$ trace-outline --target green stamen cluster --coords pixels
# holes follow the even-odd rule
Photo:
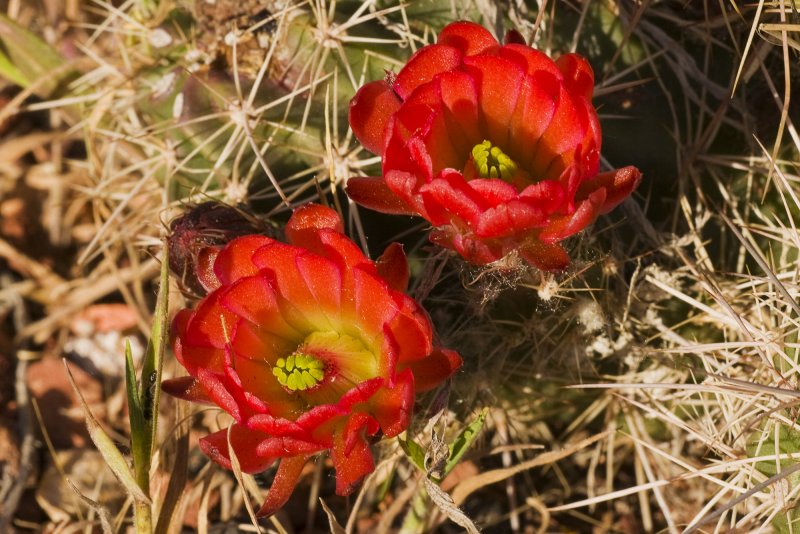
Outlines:
[[[493,145],[489,140],[485,140],[472,148],[472,155],[476,169],[482,178],[502,178],[503,180],[510,181],[517,169],[516,163],[498,147]]]
[[[272,370],[273,374],[282,386],[286,387],[292,391],[302,391],[316,386],[324,377],[324,362],[309,355],[299,353],[290,355],[286,358],[279,358]]]

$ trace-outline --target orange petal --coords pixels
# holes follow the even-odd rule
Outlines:
[[[277,300],[276,293],[268,280],[263,276],[252,276],[240,280],[230,287],[221,298],[221,302],[225,309],[230,311],[262,329],[272,333],[286,340],[296,340],[302,336],[290,323],[285,320],[283,312]],[[228,336],[232,335],[234,329],[233,325],[228,330]]]
[[[242,470],[247,473],[258,473],[269,467],[274,461],[275,457],[260,457],[256,455],[256,447],[260,442],[268,437],[267,435],[247,428],[238,424],[233,424],[230,429],[230,443]],[[228,429],[223,429],[200,439],[199,445],[202,451],[214,461],[227,469],[232,469],[228,443]]]
[[[414,383],[417,392],[423,392],[433,389],[441,384],[445,380],[454,374],[462,366],[462,360],[457,352],[447,349],[438,348],[433,350],[429,357],[409,363],[406,367],[414,373]]]
[[[409,424],[414,402],[414,375],[410,369],[406,369],[395,376],[395,384],[393,388],[383,388],[377,392],[370,402],[371,407],[370,412],[378,421],[383,432],[386,437],[393,437],[407,429]]]
[[[384,134],[390,116],[400,108],[401,101],[386,81],[380,80],[366,84],[360,88],[350,103],[349,114],[349,122],[354,134],[366,149],[377,155],[382,155]]]
[[[296,486],[308,457],[302,454],[301,456],[287,457],[281,460],[268,494],[264,502],[256,515],[259,517],[267,517],[273,514],[281,508],[289,499]]]
[[[161,387],[163,391],[172,396],[187,401],[205,404],[213,404],[213,402],[208,396],[200,383],[194,378],[190,376],[185,376],[162,381]]]
[[[349,495],[363,478],[374,470],[374,460],[369,446],[364,437],[358,436],[346,444],[345,439],[346,431],[342,430],[334,434],[334,445],[330,452],[336,472],[336,494],[341,495]],[[351,433],[358,430],[350,429]]]

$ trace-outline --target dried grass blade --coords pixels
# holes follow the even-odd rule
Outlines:
[[[175,511],[180,509],[178,505],[183,495],[188,479],[189,435],[190,428],[186,403],[182,401],[176,401],[176,416],[180,422],[176,430],[177,434],[174,438],[175,448],[175,460],[171,470],[171,474],[154,532],[157,534],[168,533],[175,520],[180,520],[180,517],[174,518]]]
[[[322,498],[320,498],[319,501],[328,519],[331,534],[345,534],[345,530],[339,523],[333,513]]]
[[[544,453],[535,458],[512,467],[492,470],[480,474],[465,480],[454,489],[452,496],[455,505],[458,506],[464,502],[468,496],[482,487],[499,482],[523,471],[558,461],[607,437],[611,431],[607,431],[591,437],[558,451]]]

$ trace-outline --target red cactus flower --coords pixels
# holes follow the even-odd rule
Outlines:
[[[566,268],[570,260],[559,242],[578,232],[628,197],[640,182],[640,172],[632,166],[598,175],[601,135],[597,114],[591,103],[594,80],[588,61],[575,54],[566,54],[554,62],[544,54],[519,42],[521,38],[513,32],[502,47],[487,30],[471,22],[454,22],[442,30],[437,43],[418,50],[396,76],[364,85],[351,101],[349,118],[352,131],[366,148],[382,157],[382,177],[351,177],[346,192],[359,204],[382,212],[421,215],[435,227],[430,240],[457,251],[472,263],[487,264],[515,251],[533,265],[548,271]]]
[[[288,245],[267,237],[253,235],[236,238],[216,253],[214,261],[198,264],[199,269],[211,266],[197,277],[212,289],[194,310],[181,310],[173,322],[173,351],[190,376],[164,382],[164,391],[188,400],[217,404],[236,421],[228,428],[201,439],[201,450],[218,463],[231,469],[229,442],[244,472],[261,472],[277,460],[281,461],[260,515],[270,515],[283,505],[290,496],[309,456],[329,449],[336,472],[337,494],[346,495],[374,468],[369,439],[380,434],[393,437],[407,428],[416,392],[434,388],[461,367],[461,358],[454,352],[434,346],[431,323],[419,305],[404,293],[408,278],[407,261],[400,245],[391,245],[377,262],[370,261],[342,232],[342,223],[335,211],[314,204],[296,210],[286,226]]]

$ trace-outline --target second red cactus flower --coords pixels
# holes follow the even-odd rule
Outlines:
[[[363,85],[351,102],[349,117],[353,132],[366,148],[382,157],[382,177],[355,177],[348,180],[347,193],[360,205],[387,213],[421,215],[435,227],[430,240],[459,252],[465,259],[478,264],[491,263],[514,251],[534,266],[547,270],[559,270],[569,265],[569,258],[559,242],[581,230],[629,196],[640,182],[641,174],[634,166],[598,175],[601,133],[597,115],[591,102],[594,80],[592,69],[583,57],[569,53],[554,61],[542,53],[513,39],[502,47],[486,29],[471,22],[455,22],[443,29],[436,44],[421,48],[395,76]]]

